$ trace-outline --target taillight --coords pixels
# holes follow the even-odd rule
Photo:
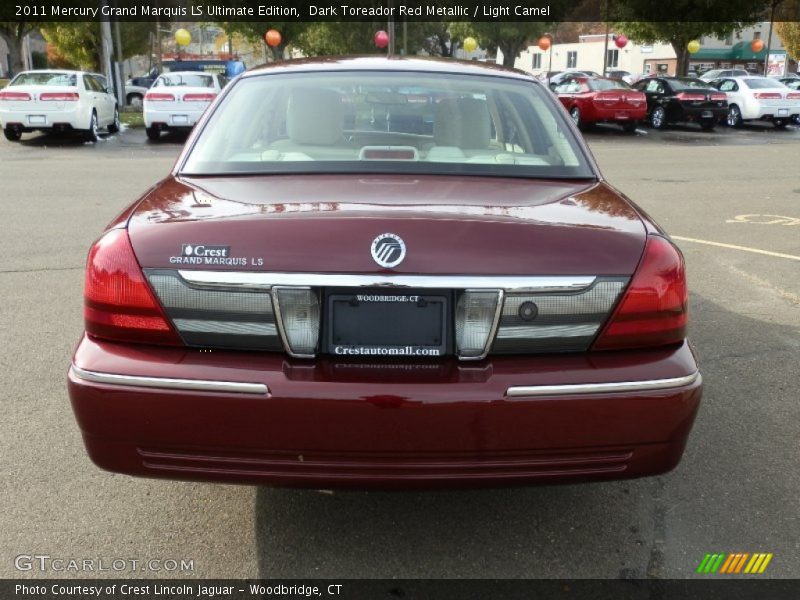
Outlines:
[[[706,98],[705,94],[691,93],[683,92],[676,95],[676,99],[680,101],[704,101]]]
[[[713,93],[709,98],[713,101],[726,101],[728,96],[724,93]]]
[[[786,95],[787,99],[797,100],[800,99],[800,93],[793,92]]]
[[[51,93],[44,93],[40,94],[39,99],[41,101],[79,101],[79,94],[73,92],[69,93],[57,92],[53,92]]]
[[[170,102],[176,101],[174,95],[170,93],[148,92],[145,95],[145,100],[153,102],[163,101]]]
[[[6,91],[2,91],[0,94],[0,101],[31,101],[31,94],[24,92]]]
[[[84,297],[84,315],[86,332],[93,336],[118,341],[178,345],[182,342],[166,318],[155,298],[136,259],[126,229],[116,229],[108,232],[93,245],[89,253],[86,270]]]
[[[598,95],[595,99],[598,101],[608,103],[617,103],[621,101],[621,96],[614,94],[616,95]]]
[[[781,94],[777,92],[760,92],[753,94],[755,98],[760,100],[767,99],[781,99]]]
[[[681,342],[685,337],[687,320],[688,298],[684,260],[679,250],[669,240],[657,235],[649,235],[646,244],[644,254],[629,286],[609,321],[593,345],[593,350],[604,350],[658,346]]]
[[[188,102],[211,102],[216,98],[216,94],[210,93],[188,93],[183,96],[183,101]]]

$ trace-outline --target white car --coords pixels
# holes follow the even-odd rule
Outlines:
[[[158,140],[162,131],[176,129],[191,129],[209,105],[214,100],[226,83],[224,76],[215,73],[193,72],[169,72],[159,76],[144,96],[143,111],[147,137],[152,140]]]
[[[63,70],[33,70],[19,73],[0,93],[0,123],[7,141],[19,141],[23,133],[34,131],[54,132],[71,131],[80,131],[88,141],[97,141],[99,129],[104,128],[110,133],[119,132],[119,116],[116,98],[94,74],[81,71]]]
[[[704,72],[698,78],[704,81],[713,81],[721,78],[738,77],[746,77],[750,75],[750,73],[743,69],[715,69]]]
[[[727,125],[734,127],[741,127],[745,121],[756,120],[769,120],[778,128],[783,128],[793,119],[800,115],[800,91],[792,90],[778,80],[761,76],[750,76],[746,77],[732,77],[715,80],[712,85],[727,94],[728,108]]]

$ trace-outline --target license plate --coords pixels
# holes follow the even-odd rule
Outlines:
[[[172,118],[172,123],[177,125],[184,124],[188,124],[189,120],[187,115],[173,115]]]
[[[47,120],[46,121],[46,116],[42,115],[30,115],[29,114],[28,119],[29,124],[46,124]]]
[[[784,116],[789,114],[789,110],[787,109],[779,109],[778,111],[778,115]]]
[[[382,290],[330,293],[327,298],[327,344],[329,353],[338,357],[397,358],[426,358],[443,356],[448,353],[449,337],[448,331],[450,298],[448,292],[432,293],[429,289],[423,292]]]
[[[711,111],[703,111],[701,115],[701,118],[709,118],[713,117],[713,112]]]
[[[630,116],[628,112],[622,111],[616,113],[615,118],[618,120],[626,120],[630,118]]]

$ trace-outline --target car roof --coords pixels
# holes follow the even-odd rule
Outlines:
[[[481,63],[473,61],[463,61],[451,59],[395,56],[389,57],[318,57],[275,62],[250,69],[242,74],[243,79],[268,74],[331,71],[378,71],[447,73],[449,74],[495,76],[538,82],[532,75],[521,71],[500,66],[490,63]]]

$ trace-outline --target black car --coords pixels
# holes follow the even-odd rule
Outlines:
[[[671,123],[686,122],[697,122],[705,130],[712,130],[718,121],[726,117],[728,108],[727,95],[713,88],[710,83],[698,79],[685,77],[654,77],[639,81],[632,87],[645,93],[647,98],[649,123],[656,129],[662,129]]]

